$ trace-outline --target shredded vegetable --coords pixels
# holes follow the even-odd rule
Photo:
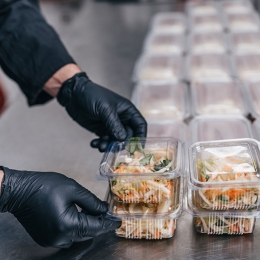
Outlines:
[[[203,161],[199,159],[197,161],[198,180],[206,183],[230,183],[228,182],[244,183],[252,181],[258,182],[259,180],[256,170],[256,166],[244,152],[243,156],[219,156],[210,155]],[[223,210],[231,208],[236,209],[249,209],[257,206],[258,203],[259,189],[257,184],[256,187],[248,187],[244,184],[239,186],[233,186],[232,185],[217,189],[213,188],[209,189],[205,188],[198,191],[199,202],[202,208],[217,210]]]
[[[173,236],[175,228],[176,228],[176,220],[174,219],[141,219],[134,218],[130,219],[122,220],[122,224],[120,228],[116,230],[116,234],[121,237],[135,239],[139,239],[143,238],[150,239],[156,239],[169,238]]]
[[[195,228],[199,233],[216,234],[242,235],[243,234],[252,233],[254,228],[255,223],[255,219],[253,218],[241,218],[229,217],[214,216],[210,217],[195,217],[194,220],[194,224]]]

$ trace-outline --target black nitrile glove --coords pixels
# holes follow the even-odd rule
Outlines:
[[[123,141],[133,136],[138,137],[146,137],[147,127],[147,123],[140,113],[130,101],[115,93],[92,82],[84,72],[77,74],[63,83],[61,88],[57,96],[57,99],[61,105],[65,107],[70,116],[78,123],[85,128],[99,136],[99,139],[94,139],[91,143],[91,147],[98,148],[103,153],[111,140]]]
[[[2,194],[0,198],[0,212],[9,212],[13,214],[23,226],[33,239],[40,245],[46,247],[53,247],[66,248],[70,246],[75,242],[80,242],[99,235],[113,230],[117,228],[121,225],[121,221],[112,221],[102,217],[108,211],[108,207],[107,203],[100,200],[94,195],[75,181],[61,174],[52,172],[39,172],[19,171],[1,167],[4,172],[4,178],[2,184]],[[82,208],[84,212],[78,212],[76,205]]]

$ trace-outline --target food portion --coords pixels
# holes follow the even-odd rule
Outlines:
[[[244,218],[230,217],[226,217],[219,215],[212,214],[208,217],[194,217],[194,226],[197,232],[202,233],[217,235],[227,234],[230,235],[240,235],[252,233],[254,229],[255,223],[255,218]]]
[[[185,31],[185,20],[184,16],[175,13],[169,14],[165,14],[165,16],[162,12],[162,14],[157,16],[154,23],[153,30],[153,31],[163,33],[184,33]]]
[[[257,51],[259,51],[260,49],[260,36],[258,32],[246,32],[244,33],[235,33],[231,35],[231,39],[233,47],[236,52]]]
[[[190,11],[192,15],[203,15],[208,14],[206,15],[212,14],[216,14],[217,12],[217,11],[216,7],[212,4],[208,3],[209,4],[205,3],[200,3],[202,4],[195,4],[192,6],[191,7],[191,11]]]
[[[219,32],[223,30],[223,27],[219,18],[217,15],[209,15],[205,16],[196,16],[192,18],[192,23],[191,21],[192,27],[192,31],[199,32],[211,32],[216,31],[214,32]]]
[[[122,224],[120,228],[116,229],[116,234],[117,236],[131,239],[143,239],[141,238],[150,239],[156,239],[169,238],[173,236],[176,228],[176,219],[157,219],[129,218],[125,218],[127,219],[123,219]]]
[[[197,172],[197,177],[200,182],[205,183],[204,188],[201,189],[195,192],[195,198],[202,208],[215,210],[238,209],[251,209],[257,207],[258,203],[259,189],[259,178],[256,166],[251,157],[248,147],[240,145],[242,146],[239,146],[206,148],[200,153],[201,158],[197,160],[196,164]],[[255,187],[245,185],[250,182],[256,182]],[[240,186],[234,186],[233,182],[240,184]],[[225,184],[225,187],[219,186],[217,184]]]
[[[230,31],[235,32],[247,31],[249,32],[254,31],[258,31],[259,29],[259,23],[254,13],[248,13],[246,14],[232,14],[228,15],[228,22]]]
[[[230,2],[223,1],[222,5],[224,12],[226,12],[228,14],[242,14],[247,13],[252,11],[252,9],[250,5],[250,3],[246,3],[249,1],[242,2],[232,1],[228,1]]]
[[[204,106],[200,109],[201,114],[241,114],[242,112],[240,108],[235,104],[234,100],[228,99],[226,99],[221,102],[222,103],[211,104]]]

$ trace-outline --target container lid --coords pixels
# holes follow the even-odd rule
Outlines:
[[[136,86],[135,93],[135,97],[133,101],[144,117],[148,120],[155,120],[159,121],[168,120],[172,121],[175,120],[183,120],[189,116],[189,112],[187,97],[187,88],[186,84],[178,82],[178,83],[166,81],[164,82],[141,82]]]
[[[253,127],[253,132],[254,138],[258,140],[259,142],[260,140],[260,118],[257,118],[253,123],[252,129]]]
[[[260,34],[257,30],[257,32],[242,32],[232,33],[229,35],[230,49],[235,52],[242,53],[256,52],[260,52]]]
[[[133,77],[133,81],[137,81],[141,80],[146,81],[151,81],[155,80],[160,81],[169,80],[173,80],[177,81],[179,79],[183,77],[183,60],[181,56],[174,55],[156,54],[145,54],[140,57],[135,66]]]
[[[221,0],[220,5],[223,11],[224,12],[228,14],[242,14],[250,12],[254,9],[253,8],[251,1],[245,0],[230,0],[228,1],[222,1]]]
[[[191,85],[192,99],[194,115],[209,115],[213,114],[218,115],[226,115],[230,114],[241,115],[248,115],[248,109],[246,108],[245,101],[243,98],[243,94],[242,89],[239,82],[235,81],[229,81],[225,82],[217,81],[207,82],[201,81],[197,81]]]
[[[250,105],[251,110],[251,114],[256,118],[256,117],[260,117],[260,79],[258,80],[252,81],[248,81],[246,84],[248,102]]]
[[[237,138],[252,138],[253,136],[251,128],[251,125],[247,119],[242,116],[217,116],[212,115],[208,116],[199,116],[194,118],[190,123],[191,144],[196,142],[205,141],[221,140]]]
[[[260,75],[259,70],[260,72],[260,53],[247,53],[249,54],[243,53],[245,54],[238,54],[234,55],[234,67],[236,71],[237,76],[242,79],[244,80],[255,79],[260,79]]]
[[[108,188],[107,194],[105,200],[109,205],[109,210],[108,215],[118,218],[124,218],[129,217],[151,219],[177,218],[181,215],[183,204],[182,206],[183,198],[183,182],[182,178],[177,178],[170,181],[177,182],[177,185],[172,184],[176,190],[172,195],[171,198],[166,200],[159,203],[146,203],[142,202],[136,203],[126,203],[120,202],[115,200],[112,192]]]
[[[220,80],[229,80],[233,77],[234,73],[232,68],[230,56],[226,54],[219,54],[215,53],[213,54],[191,54],[187,56],[186,65],[186,69],[187,79],[191,79]]]
[[[244,186],[255,185],[260,185],[260,178],[259,155],[260,155],[259,144],[255,139],[231,139],[227,140],[203,142],[198,142],[192,145],[189,149],[189,164],[190,166],[189,179],[192,184],[200,188],[211,188],[231,186],[232,188],[235,184],[239,184],[243,183]]]
[[[225,33],[221,32],[210,32],[204,33],[206,32],[194,33],[190,34],[189,39],[188,37],[189,51],[192,53],[222,53],[227,51],[228,49],[227,41]]]
[[[216,2],[212,1],[206,1],[208,2],[203,1],[205,2],[186,2],[186,8],[185,8],[188,14],[189,15],[198,16],[202,16],[216,14],[218,13],[218,6]]]
[[[225,16],[228,29],[232,32],[241,32],[248,31],[246,32],[254,31],[258,31],[259,29],[259,19],[258,14],[257,14],[253,11],[251,12],[250,12],[242,14],[228,14]]]
[[[132,138],[128,141],[122,142],[113,142],[109,147],[105,153],[100,164],[100,174],[108,178],[115,178],[125,176],[136,178],[141,177],[141,178],[154,176],[160,177],[161,176],[180,176],[183,172],[183,145],[180,140],[172,138],[148,138],[140,140],[139,138]]]
[[[147,137],[164,137],[169,136],[167,137],[172,137],[185,141],[186,137],[186,131],[187,125],[180,121],[165,122],[153,121],[148,121],[148,128]]]
[[[156,32],[163,32],[180,33],[184,33],[186,29],[186,22],[185,17],[182,13],[176,12],[160,12],[162,13],[157,13],[153,18],[153,19],[151,23],[151,31]]]
[[[164,33],[150,33],[146,39],[144,45],[144,51],[149,53],[156,54],[175,54],[180,55],[183,53],[184,49],[184,41],[185,39],[184,34]]]
[[[224,30],[224,26],[219,16],[214,14],[213,15],[197,16],[190,16],[189,19],[189,30],[192,32],[219,32]]]

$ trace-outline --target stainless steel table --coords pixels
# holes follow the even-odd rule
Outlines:
[[[126,97],[130,97],[132,85],[130,80],[133,66],[141,51],[142,42],[149,27],[149,22],[152,15],[157,12],[173,10],[177,8],[171,3],[155,2],[130,3],[82,2],[82,6],[71,11],[59,4],[43,3],[43,10],[50,23],[54,25],[67,47],[78,63],[89,75],[96,82],[113,90]],[[31,170],[52,171],[60,172],[75,179],[100,197],[104,198],[107,183],[95,180],[95,174],[102,155],[89,147],[89,143],[94,136],[83,129],[71,120],[63,108],[53,101],[42,107],[28,108],[24,98],[13,82],[5,78],[4,82],[9,94],[9,107],[0,119],[0,163],[10,168]],[[147,259],[151,260],[168,259],[260,259],[260,226],[257,221],[256,230],[252,235],[238,236],[210,236],[198,234],[193,230],[191,217],[186,213],[177,221],[177,229],[174,238],[159,241],[137,240],[128,240],[116,237],[113,233],[106,234],[85,242],[76,244],[65,250],[42,248],[33,241],[18,222],[10,213],[0,214],[0,260],[37,260],[44,259],[48,260],[113,259]],[[66,17],[65,22],[61,19],[65,11]]]

